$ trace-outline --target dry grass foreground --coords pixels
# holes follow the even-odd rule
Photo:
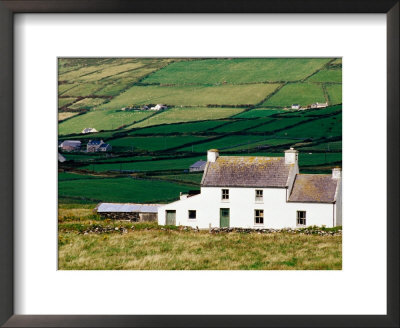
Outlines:
[[[124,233],[84,234],[68,229],[62,228],[61,222],[59,234],[59,270],[252,270],[340,270],[342,266],[342,239],[341,235],[329,236],[307,235],[283,233],[261,234],[253,233],[249,234],[233,232],[229,233],[211,234],[207,231],[186,231],[151,229],[141,229]]]

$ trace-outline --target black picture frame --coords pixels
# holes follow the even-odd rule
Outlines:
[[[272,0],[268,1],[254,0],[204,0],[200,1],[166,0],[131,1],[127,0],[94,0],[90,1],[62,0],[42,0],[36,1],[0,0],[0,134],[3,147],[0,159],[0,204],[2,212],[0,220],[0,324],[6,327],[150,327],[157,326],[195,327],[201,326],[264,327],[399,327],[399,155],[399,0]],[[14,168],[13,157],[14,151],[13,134],[19,131],[14,131],[13,108],[13,16],[17,13],[384,13],[387,19],[387,243],[387,315],[370,315],[366,316],[350,315],[324,315],[284,316],[279,315],[257,316],[186,316],[154,316],[126,315],[109,316],[91,315],[14,315],[13,278],[13,207],[19,205],[13,195]]]

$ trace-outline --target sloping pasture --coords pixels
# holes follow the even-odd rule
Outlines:
[[[306,106],[316,102],[325,102],[324,92],[321,85],[310,83],[291,83],[286,85],[270,98],[263,103],[262,106],[273,106],[288,107],[294,104],[299,104],[302,106]]]
[[[191,84],[244,83],[284,81],[297,81],[305,78],[328,63],[330,59],[324,58],[294,58],[290,60],[282,58],[236,58],[234,59],[203,59],[191,61],[183,61],[171,64],[165,68],[146,78],[143,82],[148,83],[173,84]]]
[[[160,112],[153,116],[143,121],[132,126],[132,128],[148,127],[149,126],[163,124],[169,124],[181,122],[195,121],[212,120],[217,120],[235,115],[243,111],[243,108],[219,108],[197,107],[190,108],[173,108]]]
[[[248,85],[231,85],[209,86],[151,86],[134,86],[113,99],[109,103],[102,105],[101,109],[120,109],[127,106],[162,103],[171,106],[193,106],[216,105],[233,105],[254,104],[260,102],[277,88],[280,84],[252,84]]]
[[[154,113],[140,111],[128,112],[105,110],[95,110],[87,113],[70,119],[66,121],[59,124],[59,135],[63,135],[75,133],[80,133],[85,128],[94,128],[99,131],[102,130],[114,130],[124,125],[128,125],[140,120],[144,119]]]

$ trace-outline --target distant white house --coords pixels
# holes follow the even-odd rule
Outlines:
[[[66,151],[72,151],[79,150],[81,146],[81,141],[77,140],[66,140],[62,142],[59,147],[63,150]]]
[[[201,192],[197,195],[181,195],[180,200],[158,207],[158,221],[160,225],[182,225],[205,229],[212,227],[274,228],[274,229],[303,227],[312,225],[331,227],[342,225],[342,215],[341,170],[337,168],[333,169],[332,175],[308,174],[299,174],[298,159],[298,151],[291,148],[285,152],[285,157],[225,156],[219,156],[218,150],[209,150],[207,163],[201,183]]]
[[[108,152],[112,150],[112,146],[110,144],[106,143],[105,144],[103,140],[89,140],[89,142],[87,144],[87,152]]]
[[[189,171],[192,172],[199,172],[204,171],[205,167],[208,161],[200,160],[190,166]]]
[[[66,159],[62,154],[58,153],[58,160],[61,164],[62,163],[66,161]]]
[[[327,102],[323,103],[319,103],[318,102],[311,104],[310,108],[311,107],[312,109],[319,108],[324,108],[328,106],[328,103]]]
[[[94,133],[99,132],[94,128],[87,128],[83,129],[81,133],[84,134],[90,133]]]
[[[112,150],[112,146],[111,145],[107,143],[105,143],[101,144],[98,148],[98,151],[103,152],[108,152]]]
[[[300,104],[292,104],[291,109],[299,110],[301,108]]]
[[[157,110],[155,111],[167,109],[167,106],[166,106],[162,104],[158,104],[155,106],[150,108],[150,110]]]

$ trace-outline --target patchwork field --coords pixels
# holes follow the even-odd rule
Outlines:
[[[59,151],[68,161],[59,164],[58,183],[58,224],[59,270],[101,270],[105,269],[158,270],[238,270],[340,270],[342,266],[342,235],[312,235],[284,233],[213,233],[180,230],[174,226],[161,229],[156,223],[136,223],[101,218],[92,211],[99,202],[168,203],[179,199],[180,193],[199,190],[203,172],[190,172],[189,167],[199,160],[206,160],[207,149],[217,148],[222,156],[283,156],[286,149],[293,147],[299,151],[299,166],[302,173],[331,173],[332,168],[342,164],[342,58],[68,58],[59,58],[58,63],[58,127],[59,143],[65,140],[81,140],[83,150],[73,152]],[[112,152],[90,153],[85,151],[87,142],[92,139],[100,139],[112,145]],[[291,105],[295,103],[306,106],[316,102],[329,102],[329,107],[322,109],[290,110]],[[165,104],[169,108],[163,111],[135,110],[129,109],[154,104]],[[99,133],[81,134],[82,129],[92,127]],[[96,228],[107,232],[93,232]]]
[[[331,69],[327,70],[323,70],[310,77],[307,81],[314,82],[334,82],[341,83],[342,81],[342,71],[339,69]]]
[[[159,151],[178,147],[187,144],[200,142],[208,139],[207,137],[199,136],[154,136],[150,138],[146,137],[127,137],[116,139],[111,140],[110,143],[113,147],[119,147],[121,151],[137,150],[138,151]]]
[[[142,81],[146,83],[171,84],[206,84],[229,83],[235,84],[244,83],[286,81],[297,81],[305,78],[328,63],[331,59],[319,58],[310,59],[302,58],[293,59],[289,60],[281,58],[270,58],[266,59],[262,58],[249,59],[243,58],[225,60],[217,59],[207,59],[191,61],[183,61],[174,63],[150,76]]]
[[[276,106],[289,107],[293,104],[299,104],[302,106],[306,106],[316,102],[324,102],[326,101],[323,90],[321,86],[317,84],[307,83],[292,83],[284,86],[279,92],[275,94],[270,98],[265,101],[262,105],[267,106]]]
[[[131,202],[148,203],[160,203],[174,200],[179,192],[187,192],[188,190],[197,189],[196,186],[183,184],[171,183],[167,181],[157,180],[154,179],[150,180],[135,179],[130,177],[108,178],[94,178],[90,177],[85,179],[61,180],[58,188],[59,196],[64,197],[78,198],[93,202]]]
[[[325,109],[299,111],[285,110],[294,103],[304,105],[327,101],[332,104],[342,104],[341,59],[329,58],[238,58],[234,59],[212,58],[204,59],[116,58],[60,58],[59,63],[59,109],[59,141],[70,139],[80,140],[84,150],[89,139],[102,139],[113,146],[112,153],[61,152],[69,160],[62,165],[68,173],[60,173],[60,206],[64,205],[102,201],[117,201],[144,202],[157,200],[166,201],[179,198],[179,192],[198,188],[202,173],[189,173],[189,166],[198,160],[206,158],[206,151],[211,148],[218,148],[222,155],[234,155],[282,156],[285,149],[292,146],[300,151],[299,159],[302,170],[324,174],[341,162],[341,105],[331,106]],[[142,110],[122,111],[121,108],[158,104],[168,104],[168,109],[160,112]],[[102,132],[86,135],[80,134],[83,128],[93,127]],[[151,196],[151,190],[157,190],[158,196]]]
[[[193,106],[216,105],[232,105],[255,104],[261,101],[265,98],[277,88],[280,84],[251,84],[247,85],[231,85],[209,86],[134,86],[130,88],[104,105],[100,106],[101,109],[120,109],[127,106],[163,103],[172,106]]]
[[[143,121],[132,126],[133,128],[146,127],[154,125],[193,121],[213,120],[217,120],[235,115],[242,112],[245,109],[241,108],[218,108],[196,107],[191,108],[173,108],[160,112],[153,116]]]
[[[95,127],[98,131],[103,130],[115,130],[124,126],[129,125],[135,122],[140,121],[148,117],[154,113],[140,111],[128,112],[117,111],[107,110],[97,110],[86,113],[75,118],[70,119],[60,124],[59,125],[59,135],[63,135],[76,133],[80,133],[84,128]]]

